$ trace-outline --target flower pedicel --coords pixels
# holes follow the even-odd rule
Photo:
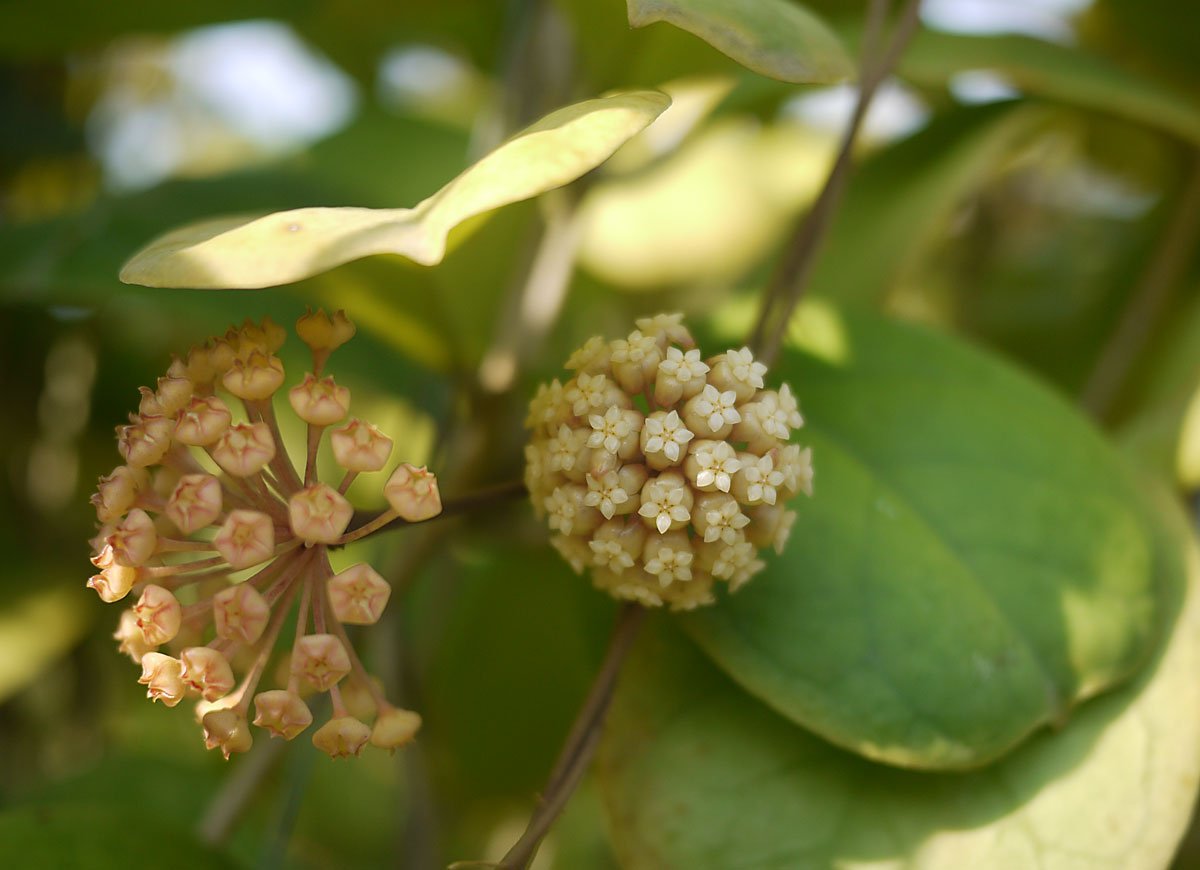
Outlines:
[[[207,746],[229,754],[250,749],[253,725],[290,741],[314,721],[304,695],[313,691],[331,694],[333,717],[313,733],[313,744],[334,757],[358,755],[368,742],[390,751],[411,741],[421,725],[420,715],[391,705],[360,662],[344,626],[374,624],[387,604],[391,587],[371,566],[360,563],[334,574],[327,548],[352,542],[395,518],[420,522],[442,511],[436,478],[423,468],[400,464],[383,488],[391,509],[364,528],[346,533],[354,512],[344,493],[358,474],[381,471],[391,454],[392,441],[368,422],[348,417],[350,391],[322,373],[331,352],[354,336],[355,328],[343,313],[301,316],[295,331],[312,351],[313,369],[285,393],[291,409],[307,426],[307,448],[302,469],[286,453],[275,414],[274,396],[285,386],[286,374],[277,353],[286,332],[268,319],[233,329],[176,359],[153,391],[143,387],[138,413],[118,429],[118,447],[126,463],[102,479],[92,501],[102,528],[93,542],[96,573],[88,583],[106,602],[135,599],[121,615],[115,636],[122,650],[141,665],[148,696],[171,707],[193,696]],[[286,626],[295,626],[285,687],[260,691],[259,686]],[[345,474],[333,484],[317,480],[316,455],[327,428],[333,453]],[[376,711],[373,727],[350,714],[342,689],[368,695]]]
[[[726,581],[733,592],[764,567],[758,549],[770,545],[781,553],[796,515],[783,504],[798,492],[812,493],[811,450],[789,443],[792,432],[804,424],[796,400],[786,383],[777,391],[764,388],[765,367],[744,347],[703,360],[679,314],[637,320],[637,329],[625,339],[609,342],[593,336],[565,365],[576,374],[564,384],[556,380],[541,387],[532,402],[526,424],[533,434],[526,448],[526,482],[536,511],[547,516],[554,546],[578,573],[590,566],[595,584],[618,598],[684,611],[714,602],[714,580]]]

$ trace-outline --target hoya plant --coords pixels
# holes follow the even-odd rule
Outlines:
[[[1188,828],[1200,779],[1200,552],[1196,549],[1200,382],[1200,117],[1194,52],[1142,5],[1114,0],[1004,19],[1025,34],[987,32],[975,4],[755,0],[554,0],[346,10],[255,10],[284,20],[220,24],[243,9],[160,8],[135,23],[64,0],[0,12],[0,46],[15,73],[12,101],[59,87],[63,130],[85,117],[91,140],[51,154],[34,135],[2,189],[13,227],[0,244],[11,405],[27,437],[12,446],[11,603],[1,613],[0,742],[0,853],[11,866],[658,868],[1165,868],[1198,860]],[[277,99],[313,76],[294,112],[227,108],[269,83],[257,73],[290,52],[299,58]]]

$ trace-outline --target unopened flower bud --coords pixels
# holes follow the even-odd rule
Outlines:
[[[398,708],[388,708],[380,713],[371,732],[370,743],[376,747],[392,751],[411,742],[419,731],[422,723],[422,717],[415,712]]]
[[[295,535],[310,544],[333,544],[344,533],[353,515],[353,508],[347,500],[335,490],[323,483],[317,483],[294,494],[288,504],[291,529]]]
[[[376,427],[368,422],[358,419],[353,419],[344,426],[332,431],[330,435],[330,441],[337,463],[348,471],[359,472],[374,472],[384,467],[391,452],[393,442]]]
[[[96,509],[97,517],[102,524],[116,521],[133,506],[139,493],[149,486],[149,476],[145,469],[122,465],[116,468],[108,475],[99,479],[97,492],[91,497],[91,503]]]
[[[216,632],[218,637],[234,640],[247,645],[255,643],[261,636],[267,625],[270,617],[270,607],[262,595],[252,586],[247,583],[242,583],[222,590],[213,596],[213,613]]]
[[[113,557],[117,563],[131,567],[143,565],[154,556],[158,543],[158,537],[154,522],[146,512],[140,509],[134,509],[118,524],[112,534],[108,536],[107,543],[111,545]]]
[[[296,644],[292,665],[293,671],[320,691],[326,691],[342,679],[350,670],[350,662],[344,646],[338,638],[329,634],[313,634],[302,637]]]
[[[275,322],[268,316],[264,316],[260,322],[259,327],[266,353],[273,354],[278,352],[285,342],[287,334],[285,328]]]
[[[344,716],[332,719],[315,732],[312,739],[314,746],[335,759],[359,755],[371,736],[371,728],[361,721],[351,716]]]
[[[184,408],[192,397],[194,388],[192,382],[185,377],[167,375],[167,377],[159,378],[157,382],[157,388],[154,395],[164,417],[174,418],[182,408]]]
[[[359,563],[344,570],[328,580],[327,592],[335,617],[344,624],[370,625],[378,621],[390,597],[391,587],[377,571],[365,563]]]
[[[127,609],[121,613],[117,629],[113,634],[113,638],[118,641],[118,651],[128,656],[136,663],[140,663],[145,654],[154,650],[154,646],[146,642],[145,638],[138,624],[138,618],[132,609]]]
[[[281,737],[286,740],[291,740],[311,725],[313,717],[309,708],[297,694],[284,690],[268,690],[255,696],[254,701],[256,712],[254,724],[265,729],[274,737]]]
[[[403,519],[409,522],[418,522],[440,515],[442,507],[436,476],[424,467],[418,467],[405,463],[396,468],[385,485],[384,494],[392,509]]]
[[[337,310],[331,318],[322,308],[314,312],[310,311],[300,317],[296,324],[297,336],[315,352],[331,352],[347,342],[355,335],[356,328],[342,310]]]
[[[139,573],[137,568],[123,566],[110,561],[110,564],[103,568],[100,573],[91,577],[86,586],[95,590],[101,599],[107,603],[118,601],[126,596],[138,578]],[[98,558],[104,559],[103,554]]]
[[[230,426],[220,437],[212,450],[212,457],[226,472],[237,477],[248,477],[257,473],[271,461],[276,454],[276,447],[267,423],[260,421],[253,423],[241,423]]]
[[[277,357],[268,355],[256,349],[243,358],[236,359],[223,376],[222,383],[228,391],[239,398],[249,401],[263,400],[272,396],[283,384],[285,375],[282,363]]]
[[[142,673],[138,680],[140,684],[147,686],[147,697],[154,701],[161,701],[166,707],[174,707],[184,698],[186,687],[181,677],[182,664],[179,660],[157,652],[147,652],[141,659]]]
[[[166,504],[165,514],[183,533],[188,534],[210,525],[220,516],[222,509],[222,494],[220,482],[211,475],[201,473],[184,475],[179,480]]]
[[[270,516],[258,511],[240,509],[231,511],[212,541],[219,554],[235,569],[242,569],[264,562],[274,554],[275,542],[274,522]]]
[[[141,631],[147,644],[155,646],[171,641],[178,634],[182,617],[182,609],[174,594],[161,586],[150,584],[145,587],[139,600],[133,609],[138,627]]]
[[[245,716],[236,709],[218,709],[205,714],[202,719],[206,749],[220,748],[224,757],[228,760],[232,753],[244,753],[250,749],[253,741]]]
[[[215,444],[232,424],[232,415],[225,403],[216,396],[195,396],[189,400],[180,413],[175,432],[176,439],[185,445],[206,447]]]
[[[288,395],[291,406],[298,417],[305,422],[315,426],[327,426],[338,422],[344,418],[348,412],[350,401],[350,392],[348,388],[336,384],[332,377],[317,378],[311,373],[306,373],[302,383],[291,388]]]
[[[160,416],[136,418],[130,425],[118,427],[118,449],[124,459],[130,466],[141,467],[151,466],[160,462],[170,448],[174,425],[172,421]]]
[[[182,666],[180,677],[187,688],[200,694],[205,701],[214,701],[229,693],[234,688],[234,680],[231,667],[223,654],[209,647],[190,647],[182,651],[180,658]]]

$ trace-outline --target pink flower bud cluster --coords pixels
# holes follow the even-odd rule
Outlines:
[[[539,387],[525,424],[533,433],[526,450],[526,481],[536,513],[547,518],[554,546],[578,573],[590,567],[594,584],[618,598],[682,611],[713,603],[716,580],[735,591],[764,567],[758,552],[769,545],[781,554],[796,515],[783,505],[799,491],[812,495],[811,450],[789,443],[793,431],[804,425],[796,399],[786,384],[775,390],[765,388],[766,368],[744,347],[704,359],[678,313],[637,320],[637,329],[626,338],[609,342],[594,336],[565,363],[575,376]]]
[[[312,352],[313,366],[285,395],[292,412],[307,425],[306,452],[298,466],[287,452],[276,417],[275,399],[288,380],[278,353],[287,334],[269,319],[235,328],[175,359],[154,389],[142,388],[138,413],[116,431],[124,464],[102,479],[92,500],[100,525],[91,561],[98,571],[87,584],[105,601],[134,600],[121,616],[116,636],[121,650],[141,666],[148,697],[172,707],[194,697],[206,744],[228,756],[252,746],[252,724],[289,741],[313,724],[306,696],[327,691],[332,699],[332,720],[313,732],[313,743],[334,757],[358,755],[368,742],[391,751],[415,738],[420,716],[390,704],[359,660],[345,626],[375,624],[387,605],[392,587],[369,564],[356,564],[335,574],[328,558],[328,547],[345,545],[396,519],[423,521],[442,511],[435,477],[423,468],[400,464],[382,489],[392,509],[348,533],[355,512],[344,493],[359,474],[378,472],[388,464],[393,441],[365,420],[349,419],[350,391],[321,372],[331,352],[354,335],[354,326],[340,311],[331,317],[322,311],[301,316],[296,331]],[[317,479],[317,456],[328,429],[330,450],[343,475],[331,484]],[[278,688],[259,688],[273,658],[287,663]],[[349,695],[365,696],[367,704],[348,704]]]

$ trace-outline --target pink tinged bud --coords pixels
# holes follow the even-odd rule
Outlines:
[[[172,421],[160,416],[138,418],[129,425],[118,427],[118,450],[129,465],[137,467],[145,467],[159,463],[170,447],[174,426]]]
[[[157,652],[147,652],[141,659],[142,673],[138,680],[140,684],[147,686],[147,697],[154,701],[161,701],[165,706],[174,707],[184,698],[186,687],[181,675],[183,665],[179,660]]]
[[[220,555],[235,569],[242,569],[267,561],[274,553],[275,544],[274,523],[269,516],[261,512],[249,510],[233,510],[229,515],[214,538],[213,543]]]
[[[231,393],[241,399],[251,401],[268,399],[283,385],[285,375],[282,363],[277,357],[268,355],[256,348],[244,358],[236,359],[222,378],[222,384]]]
[[[113,557],[116,562],[126,566],[135,567],[145,564],[155,553],[158,542],[158,537],[154,522],[146,512],[140,509],[133,509],[116,527],[113,533],[107,537],[107,542],[111,547]]]
[[[341,680],[350,670],[350,662],[344,647],[338,638],[329,634],[314,634],[302,637],[296,644],[292,664],[292,671],[307,681],[320,691],[326,691]]]
[[[418,468],[406,462],[395,469],[384,488],[385,496],[392,508],[406,521],[417,522],[429,519],[441,513],[442,507],[436,476],[424,467]]]
[[[345,498],[326,484],[317,483],[298,492],[289,499],[289,518],[293,533],[308,544],[334,544],[345,531],[353,515],[353,508]]]
[[[139,493],[149,485],[149,477],[145,469],[126,466],[119,466],[109,475],[99,479],[97,492],[91,497],[91,502],[95,509],[100,522],[109,523],[118,519],[132,507]]]
[[[268,316],[264,316],[258,327],[266,350],[270,353],[276,353],[286,341],[287,333],[283,327],[276,323]]]
[[[162,416],[166,415],[154,392],[145,386],[139,388],[141,399],[138,406],[138,414],[143,417]]]
[[[421,726],[423,720],[417,712],[390,707],[379,715],[371,732],[370,743],[376,747],[392,751],[413,741]]]
[[[371,728],[356,718],[348,716],[332,719],[314,733],[312,740],[315,747],[336,759],[359,755],[371,736]]]
[[[205,701],[214,701],[229,693],[234,688],[234,680],[231,668],[223,654],[209,647],[190,647],[182,651],[180,658],[182,665],[180,677],[188,690],[198,692]]]
[[[138,569],[112,563],[104,567],[100,573],[91,577],[86,586],[95,590],[101,599],[107,603],[112,603],[125,597],[139,577]],[[104,559],[106,553],[110,553],[109,547],[95,559]]]
[[[369,565],[361,563],[350,567],[331,578],[327,585],[328,596],[336,618],[344,624],[370,625],[378,621],[389,599],[391,588],[384,578]]]
[[[206,749],[220,748],[226,760],[233,752],[243,753],[249,750],[253,742],[249,727],[244,715],[234,709],[227,708],[207,712],[202,719]]]
[[[140,663],[145,655],[154,650],[153,645],[147,643],[138,623],[137,616],[133,609],[122,611],[117,628],[112,637],[118,641],[118,651],[129,656],[136,663]]]
[[[286,740],[291,740],[311,725],[313,717],[308,707],[297,694],[283,690],[270,690],[256,695],[254,699],[256,714],[254,724],[265,729],[274,737],[281,737]]]
[[[252,586],[245,583],[222,590],[213,597],[213,609],[215,628],[218,637],[237,641],[247,645],[255,643],[261,636],[267,625],[270,615],[270,607],[263,596]]]
[[[138,627],[141,631],[147,644],[155,646],[171,641],[177,634],[181,625],[182,609],[176,597],[169,591],[162,587],[152,584],[145,587],[139,600],[133,609]]]
[[[384,467],[391,453],[393,442],[377,428],[371,424],[357,418],[352,420],[344,426],[331,432],[330,441],[337,463],[348,471],[361,472],[374,472]]]
[[[213,459],[229,474],[239,477],[248,477],[257,473],[276,456],[276,447],[267,424],[261,421],[250,424],[241,423],[230,426],[220,437],[212,450]]]
[[[185,407],[192,396],[194,387],[189,379],[179,376],[173,376],[169,374],[167,377],[159,378],[157,382],[157,389],[154,395],[163,415],[167,417],[174,417],[179,411]]]
[[[192,397],[180,413],[175,434],[176,439],[185,445],[203,447],[212,445],[222,436],[231,425],[232,415],[225,403],[216,396]]]
[[[220,515],[222,508],[222,495],[220,482],[213,475],[203,474],[188,474],[180,478],[169,499],[165,511],[166,516],[186,535],[212,524]]]
[[[302,383],[291,388],[288,395],[291,406],[298,417],[307,423],[317,426],[327,426],[341,421],[349,411],[350,395],[348,388],[336,384],[331,376],[318,379],[311,373],[307,373]]]
[[[320,309],[314,313],[310,311],[300,317],[296,324],[296,331],[301,340],[315,352],[331,352],[351,339],[355,335],[356,327],[340,309],[331,318],[324,310]]]

